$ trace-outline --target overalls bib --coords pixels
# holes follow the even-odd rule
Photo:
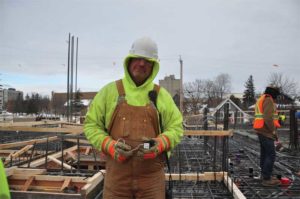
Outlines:
[[[134,155],[122,163],[118,162],[110,157],[107,157],[106,166],[106,171],[104,185],[104,199],[161,199],[165,198],[165,185],[164,164],[162,155],[160,155],[154,159],[149,159],[145,160],[141,157],[137,157],[135,153]],[[128,104],[125,99],[125,91],[121,80],[116,81],[119,97],[119,101],[114,112],[109,126],[108,131],[113,139],[117,140],[120,138],[124,139],[126,144],[130,145],[132,149],[143,143],[142,139],[143,137],[152,138],[156,137],[159,133],[158,115],[155,107],[151,102],[145,106],[133,106]],[[155,86],[155,90],[159,90],[159,86]]]

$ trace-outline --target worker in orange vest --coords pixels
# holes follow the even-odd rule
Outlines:
[[[262,182],[262,186],[276,186],[280,184],[280,182],[276,177],[272,177],[272,173],[275,160],[276,156],[275,147],[275,140],[277,139],[276,128],[279,128],[280,126],[276,105],[274,101],[280,94],[279,88],[271,86],[268,86],[265,91],[263,95],[257,100],[255,107],[255,115],[253,127],[258,135],[261,150],[260,151],[260,162]]]

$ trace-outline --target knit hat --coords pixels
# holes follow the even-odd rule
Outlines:
[[[280,88],[275,86],[269,85],[271,86],[267,86],[265,92],[263,93],[271,95],[273,99],[276,99],[280,94]]]

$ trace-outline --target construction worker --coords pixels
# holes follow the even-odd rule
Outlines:
[[[258,135],[261,150],[260,151],[260,162],[262,182],[262,186],[275,186],[280,184],[280,182],[276,177],[272,177],[272,173],[276,155],[275,148],[275,140],[277,139],[276,128],[280,127],[278,119],[278,115],[275,102],[274,101],[280,94],[279,88],[271,86],[268,86],[265,91],[263,95],[257,100],[255,107],[255,115],[253,127],[256,131]]]
[[[164,164],[163,160],[166,153],[173,149],[180,141],[183,135],[182,116],[169,93],[164,88],[154,85],[153,81],[159,70],[159,64],[157,50],[157,45],[149,38],[145,37],[134,41],[128,55],[124,61],[125,78],[112,82],[102,88],[97,94],[90,105],[84,124],[84,131],[87,138],[93,146],[107,155],[106,168],[103,198],[126,199],[124,198],[148,199],[153,198],[160,199],[165,198],[165,185]]]
[[[1,157],[0,159],[0,199],[10,199],[10,195],[9,188],[7,181],[6,174]]]

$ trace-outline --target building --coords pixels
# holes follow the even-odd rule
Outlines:
[[[176,94],[179,95],[180,91],[180,79],[175,79],[175,76],[173,75],[169,75],[171,76],[166,76],[163,80],[159,80],[159,85],[163,87],[170,93],[173,98]]]
[[[18,99],[23,99],[23,93],[22,91],[18,91],[14,88],[3,89],[1,84],[0,87],[0,111],[5,109],[6,106],[9,101],[14,101]]]
[[[0,114],[2,112],[3,108],[3,92],[2,85],[0,85]]]

